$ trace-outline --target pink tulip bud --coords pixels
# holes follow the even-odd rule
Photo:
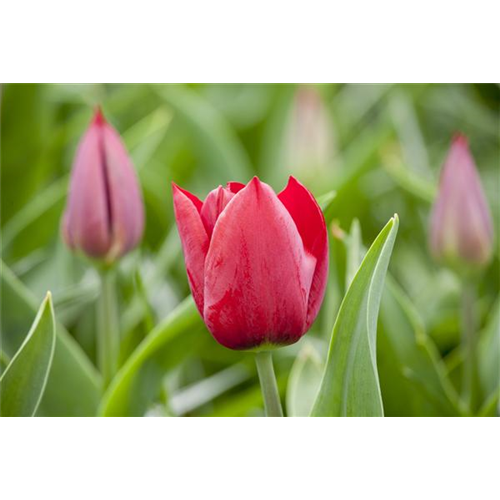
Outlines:
[[[460,266],[481,267],[487,264],[492,256],[493,234],[493,228],[491,216],[474,161],[469,149],[466,137],[462,135],[456,135],[453,141],[442,171],[437,199],[434,206],[431,220],[430,247],[432,252],[436,259],[455,267]]]
[[[93,120],[79,144],[73,166],[70,187],[62,228],[64,240],[71,249],[81,251],[90,257],[102,260],[109,264],[135,247],[142,237],[144,222],[144,211],[142,197],[137,178],[130,159],[118,134],[113,127],[106,122],[99,108],[95,113]]]
[[[188,278],[194,300],[210,332],[219,343],[231,349],[249,349],[291,344],[297,341],[307,332],[317,315],[324,296],[328,270],[328,243],[324,217],[312,194],[292,176],[286,188],[278,195],[255,176],[248,184],[230,183],[225,188],[220,186],[209,194],[204,202],[174,184],[173,189],[175,215],[183,248]]]
[[[320,174],[323,176],[331,170],[334,156],[334,132],[332,122],[320,93],[314,87],[301,87],[295,97],[288,133],[286,164],[294,171],[312,180]]]

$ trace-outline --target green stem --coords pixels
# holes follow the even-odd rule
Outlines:
[[[469,283],[464,283],[462,295],[462,348],[464,355],[464,364],[462,384],[462,396],[470,412],[473,412],[475,408],[475,397],[474,397],[477,374],[476,349],[476,319],[474,313],[475,293],[474,286]]]
[[[97,330],[98,334],[97,342],[98,348],[98,357],[99,365],[103,380],[103,390],[105,390],[111,381],[117,371],[119,347],[120,340],[118,312],[115,281],[115,273],[113,269],[109,269],[101,272],[101,296],[97,306],[98,328]]]
[[[271,417],[282,417],[283,415],[280,398],[273,366],[272,357],[271,352],[258,352],[256,355],[256,363],[264,401],[266,416]]]

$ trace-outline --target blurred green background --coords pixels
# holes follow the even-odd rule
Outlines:
[[[460,346],[460,278],[431,261],[427,246],[427,227],[440,169],[454,133],[460,131],[468,136],[498,231],[500,200],[500,86],[494,85],[154,85],[7,85],[2,86],[1,107],[2,347],[3,365],[20,345],[47,290],[52,290],[59,327],[55,361],[39,415],[90,415],[98,413],[124,415],[262,415],[262,401],[252,354],[228,351],[213,340],[190,305],[178,320],[164,320],[189,293],[174,219],[170,184],[172,180],[203,198],[213,188],[230,180],[246,182],[255,174],[279,192],[293,173],[318,197],[336,191],[325,212],[330,229],[332,261],[327,295],[319,317],[304,340],[275,354],[278,380],[289,414],[301,413],[295,409],[299,373],[306,367],[314,380],[324,360],[335,316],[346,288],[345,244],[353,220],[359,220],[364,245],[368,247],[392,214],[399,213],[400,228],[389,270],[390,295],[382,304],[378,337],[378,360],[385,415],[453,415],[463,413],[459,397],[462,360]],[[122,260],[119,271],[122,340],[121,363],[129,359],[125,375],[100,405],[99,377],[95,369],[95,304],[99,291],[98,273],[66,249],[58,233],[75,149],[97,103],[124,140],[138,172],[146,206],[146,230],[142,246]],[[500,328],[498,238],[492,263],[478,279],[478,377],[474,414],[495,415],[498,411]]]

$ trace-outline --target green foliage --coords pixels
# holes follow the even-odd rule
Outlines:
[[[95,414],[99,399],[100,385],[100,377],[79,346],[60,323],[56,323],[56,347],[49,376],[38,414],[56,416],[90,416]],[[13,274],[6,265],[2,263],[1,268],[2,316],[2,347],[8,355],[13,356],[18,350],[23,340],[22,332],[28,330],[30,318],[36,311],[36,300],[18,279]]]
[[[100,414],[106,416],[142,415],[148,407],[147,396],[151,394],[151,388],[160,386],[161,374],[145,370],[145,362],[159,350],[164,348],[177,337],[186,331],[201,326],[201,321],[192,299],[188,298],[181,304],[161,323],[151,332],[147,335],[145,339],[130,356],[125,364],[115,378],[106,393],[101,404]],[[144,372],[149,387],[145,388],[140,379]]]
[[[49,292],[41,305],[33,324],[24,341],[6,368],[0,379],[0,416],[14,416],[29,417],[35,415],[43,395],[52,364],[55,346],[55,321],[51,296]]]
[[[500,89],[496,86],[468,85],[73,85],[2,85],[1,127],[0,218],[2,260],[0,373],[4,374],[23,342],[47,290],[51,289],[57,322],[54,358],[36,415],[262,415],[262,398],[252,356],[222,348],[211,338],[191,301],[172,207],[171,180],[203,198],[212,188],[231,180],[246,182],[255,174],[279,192],[291,173],[312,190],[325,214],[330,240],[330,269],[326,297],[318,318],[302,342],[273,354],[278,382],[289,415],[307,415],[318,390],[335,320],[346,322],[346,304],[354,286],[366,246],[375,240],[381,227],[395,212],[401,216],[401,224],[381,297],[376,344],[367,318],[360,317],[366,328],[352,360],[367,367],[348,379],[350,413],[381,413],[382,401],[385,415],[458,415],[469,414],[460,398],[463,367],[460,318],[461,277],[432,263],[427,247],[427,224],[441,166],[452,136],[457,130],[467,134],[498,229],[500,225],[500,187],[498,183]],[[141,247],[119,263],[117,278],[121,336],[120,369],[104,395],[97,369],[95,308],[100,282],[88,263],[71,254],[61,242],[59,230],[75,148],[98,102],[122,136],[137,169],[146,207],[146,232]],[[474,415],[498,415],[500,346],[499,258],[498,245],[492,264],[474,281],[479,295],[474,311],[477,320],[478,402]],[[312,88],[318,94],[331,128],[327,138],[332,154],[320,165],[295,164],[290,129],[300,91]],[[347,347],[351,333],[344,328],[334,339],[329,357],[337,359],[340,338]],[[371,392],[364,411],[351,409],[365,391]],[[365,355],[376,348],[376,360]],[[368,380],[366,388],[357,379]]]
[[[294,417],[305,417],[309,416],[313,407],[321,382],[324,370],[324,364],[319,354],[311,343],[306,341],[299,352],[290,372],[287,390],[287,416]]]
[[[379,307],[383,290],[383,285],[398,227],[398,219],[396,215],[383,229],[366,255],[348,290],[340,308],[333,330],[326,367],[320,389],[312,412],[312,416],[383,416],[383,407],[376,363],[376,329]]]

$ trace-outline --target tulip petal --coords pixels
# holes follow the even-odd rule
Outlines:
[[[79,248],[92,257],[101,257],[106,255],[111,245],[110,222],[110,216],[107,204],[106,188],[102,165],[102,156],[100,128],[93,123],[89,128],[79,144],[75,159],[70,185],[66,209],[63,221],[63,234],[70,248]]]
[[[198,309],[203,317],[204,291],[204,272],[205,260],[209,245],[209,239],[201,219],[199,211],[199,206],[196,201],[198,199],[173,183],[173,196],[175,216],[183,250],[188,278],[193,297]]]
[[[298,340],[305,332],[308,296],[316,259],[307,255],[296,227],[290,215],[271,188],[255,178],[246,187],[237,193],[217,220],[205,264],[204,319],[208,328],[219,343],[233,349],[246,349],[267,344],[289,344]]]
[[[325,292],[328,274],[328,246],[326,225],[322,211],[311,193],[291,175],[287,186],[278,196],[292,217],[301,236],[306,252],[314,256],[316,260],[316,266],[309,295],[307,319],[307,329],[312,324],[319,311]]]
[[[245,187],[245,184],[239,182],[231,181],[227,183],[227,189],[229,189],[229,191],[235,194]]]
[[[103,121],[101,128],[103,152],[103,157],[109,201],[113,247],[110,251],[109,257],[111,260],[126,253],[138,244],[142,236],[144,225],[144,213],[142,197],[137,177],[129,156],[117,132],[110,125]]]
[[[218,188],[210,192],[204,202],[200,214],[209,238],[212,236],[213,229],[218,217],[232,198],[234,197],[234,193],[220,186]]]

